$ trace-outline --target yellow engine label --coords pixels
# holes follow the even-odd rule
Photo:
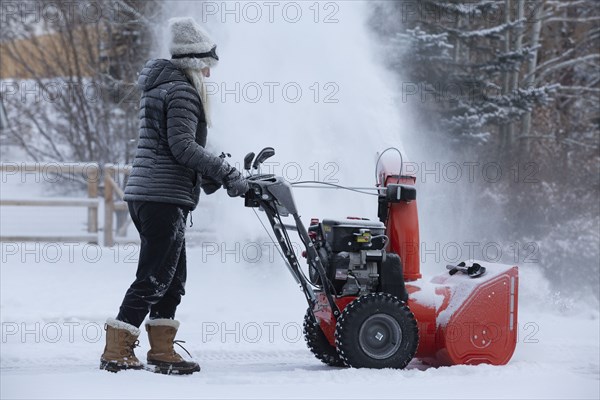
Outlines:
[[[372,236],[370,232],[362,232],[362,233],[356,236],[356,242],[361,243],[369,243],[371,242],[371,238]]]

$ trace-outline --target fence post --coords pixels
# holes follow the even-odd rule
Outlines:
[[[104,223],[104,246],[109,247],[113,246],[114,242],[113,237],[113,225],[114,207],[113,188],[112,181],[114,173],[114,168],[112,164],[105,164],[104,179],[104,214],[105,218]]]
[[[98,182],[100,175],[100,169],[98,164],[93,164],[93,176],[87,176],[87,186],[88,198],[93,199],[97,199],[98,193]],[[88,233],[98,233],[98,207],[88,207]]]

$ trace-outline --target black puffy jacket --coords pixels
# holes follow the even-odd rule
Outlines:
[[[230,165],[204,149],[207,135],[206,120],[199,95],[182,70],[172,64],[168,59],[149,60],[140,73],[137,85],[141,91],[139,139],[131,173],[125,189],[124,201],[144,201],[173,203],[194,209],[198,202],[202,180],[202,176],[207,176],[220,184],[231,169]]]

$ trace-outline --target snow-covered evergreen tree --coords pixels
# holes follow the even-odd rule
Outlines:
[[[523,243],[534,241],[539,248],[542,266],[557,284],[575,286],[583,283],[597,289],[599,285],[600,250],[598,246],[600,227],[600,51],[600,8],[596,1],[507,0],[463,1],[424,0],[419,2],[408,1],[380,2],[372,18],[372,25],[387,45],[388,66],[401,77],[402,100],[411,102],[422,117],[420,122],[428,143],[442,143],[457,159],[480,163],[497,162],[511,178],[496,185],[481,183],[476,189],[470,188],[473,207],[488,211],[492,206],[501,210],[502,219],[491,229],[484,224],[472,227],[477,237],[506,238]]]

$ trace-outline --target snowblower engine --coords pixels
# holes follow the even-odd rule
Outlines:
[[[404,285],[401,262],[399,257],[393,253],[386,253],[384,248],[388,241],[383,223],[354,217],[343,220],[324,219],[321,223],[317,218],[312,219],[308,231],[325,269],[327,276],[333,285],[336,296],[357,296],[377,292],[383,292],[392,294],[403,300],[407,300],[407,295]],[[312,266],[309,270],[309,277],[312,283],[320,286],[321,284],[317,271]]]

